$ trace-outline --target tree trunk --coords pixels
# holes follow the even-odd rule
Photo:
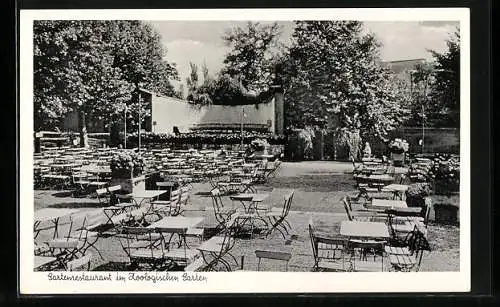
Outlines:
[[[88,148],[89,146],[88,141],[88,137],[86,125],[86,115],[84,111],[80,111],[79,113],[80,117],[79,121],[80,143],[80,147]]]

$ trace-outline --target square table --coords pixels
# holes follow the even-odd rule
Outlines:
[[[34,224],[34,231],[36,232],[35,239],[41,231],[37,229],[40,223],[44,221],[51,221],[54,225],[54,231],[53,238],[56,238],[58,235],[58,228],[59,220],[61,217],[69,215],[80,211],[76,209],[68,209],[64,208],[60,209],[56,208],[46,208],[35,211]]]
[[[386,239],[390,238],[388,227],[385,223],[377,222],[348,221],[341,221],[340,234],[344,236],[351,237],[369,239],[374,239],[381,238]]]
[[[266,193],[241,193],[239,194],[230,196],[231,200],[236,200],[241,202],[245,210],[245,213],[250,213],[256,210],[257,210],[257,204],[262,202],[268,198],[270,194]]]
[[[144,201],[147,200],[151,201],[153,199],[167,192],[166,190],[138,190],[131,193],[119,197],[127,198],[131,198],[137,206],[141,206]],[[139,203],[137,203],[138,198],[139,199],[140,199]]]
[[[195,217],[173,216],[168,216],[170,217],[165,217],[158,221],[151,224],[146,228],[152,228],[156,229],[160,232],[165,233],[169,233],[170,237],[167,242],[164,243],[169,246],[174,235],[177,234],[179,237],[178,247],[180,248],[183,244],[185,248],[189,248],[186,241],[186,233],[189,228],[194,228],[204,221],[204,217]]]
[[[374,207],[378,207],[386,209],[401,208],[407,208],[407,205],[405,201],[399,200],[382,199],[378,199],[374,198],[373,200],[372,198],[371,206]]]
[[[380,184],[387,185],[391,184],[394,180],[394,177],[387,174],[380,174],[375,175],[359,175],[355,177],[355,179],[359,185],[361,183],[376,184]]]
[[[158,221],[151,224],[146,228],[155,228],[162,232],[185,232],[189,228],[194,228],[204,221],[204,217],[195,217],[173,216],[165,217]]]
[[[391,185],[384,186],[382,190],[383,191],[388,191],[393,193],[395,198],[397,197],[401,200],[403,200],[403,196],[404,196],[409,187],[409,185],[397,184],[389,184]]]

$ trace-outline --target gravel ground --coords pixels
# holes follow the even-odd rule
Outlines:
[[[317,230],[334,234],[339,232],[340,222],[347,219],[340,199],[347,193],[352,195],[356,193],[351,175],[352,165],[347,163],[329,162],[303,162],[301,163],[283,163],[279,173],[264,186],[256,187],[259,191],[272,193],[266,201],[276,207],[281,207],[284,194],[291,188],[295,190],[289,221],[296,235],[292,240],[285,240],[277,231],[265,238],[259,237],[238,239],[232,252],[239,260],[244,256],[244,270],[256,270],[257,266],[255,251],[259,249],[285,251],[293,254],[288,267],[290,271],[312,271],[313,259],[308,230],[308,222],[312,220]],[[430,223],[428,237],[432,251],[425,254],[422,262],[421,271],[459,271],[459,227]],[[67,197],[63,191],[35,191],[34,210],[47,207],[62,208],[79,208],[83,212],[100,208],[97,199]],[[94,258],[91,269],[104,271],[113,270],[126,270],[128,260],[116,237],[99,238],[96,245],[105,259]],[[195,184],[190,206],[196,211],[185,212],[185,216],[205,216],[203,227],[211,228],[215,225],[210,199],[200,194],[210,190],[210,184]],[[263,260],[261,264],[261,271],[282,271],[286,268],[281,261]],[[223,200],[226,206],[239,206],[226,197]],[[458,203],[458,197],[445,198],[446,202]],[[67,224],[60,227],[60,235],[68,232]],[[43,241],[47,235],[43,233],[36,239]],[[193,246],[198,243],[198,239],[189,239]],[[402,173],[405,169],[397,169],[396,173]],[[63,219],[60,223],[64,224],[69,221]],[[444,196],[437,196],[442,201]],[[79,214],[75,219],[77,224]]]

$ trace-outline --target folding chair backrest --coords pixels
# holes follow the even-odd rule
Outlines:
[[[105,188],[107,191],[109,199],[109,205],[112,206],[117,204],[120,203],[120,199],[117,197],[117,193],[116,192],[121,190],[121,186],[119,184],[118,186],[114,186]]]
[[[180,189],[176,189],[178,190],[174,190],[171,192],[170,199],[171,202],[177,202],[179,199],[181,191]]]
[[[420,267],[423,256],[423,251],[431,251],[431,247],[424,234],[419,230],[417,226],[415,226],[413,231],[409,235],[406,242],[411,253],[418,261],[416,267],[417,272]]]
[[[190,198],[190,195],[189,190],[187,191],[182,191],[179,198],[179,204],[182,205],[187,205]]]
[[[308,227],[309,231],[309,235],[313,252],[313,255],[314,259],[317,259],[318,255],[317,244],[314,234],[313,226],[312,221],[310,221]]]
[[[401,174],[399,184],[403,185],[408,183],[408,176],[405,174]]]
[[[320,240],[315,234],[314,230],[314,226],[311,219],[309,222],[309,233],[312,247],[313,251],[313,256],[316,261],[318,261],[319,253],[319,245],[320,241],[324,241],[323,243],[328,244],[328,249],[331,253],[328,253],[328,259],[335,260],[342,259],[344,254],[346,245],[345,238],[341,237],[329,237],[328,239],[324,239]]]
[[[216,213],[220,212],[224,207],[222,202],[221,193],[219,189],[218,188],[211,190],[211,194],[213,207]]]
[[[116,185],[114,186],[109,187],[106,189],[110,192],[115,193],[119,191],[121,191],[122,188],[121,185]]]
[[[288,216],[289,212],[291,208],[293,198],[294,194],[295,191],[293,189],[292,191],[288,193],[285,197],[284,202],[285,200],[285,208],[284,215],[285,217]]]
[[[343,202],[344,208],[346,212],[348,218],[351,222],[353,220],[352,213],[349,207],[349,202],[346,195],[345,197],[344,195]]]
[[[151,228],[141,227],[121,226],[117,226],[117,228],[118,232],[122,234],[139,235],[150,234],[155,232],[155,229]]]
[[[235,238],[236,234],[236,227],[234,227],[235,220],[231,220],[226,223],[226,227],[221,231],[220,235],[224,236],[223,237],[223,240],[221,245],[220,254],[221,255],[222,255],[229,251],[234,247],[236,240]]]
[[[344,202],[348,205],[349,211],[352,211],[352,201],[350,196],[349,195],[345,195],[343,199]]]
[[[108,190],[105,188],[100,188],[102,189],[98,189],[95,191],[98,197],[106,196],[108,194]]]
[[[351,240],[347,241],[348,244],[350,249],[354,249],[354,248],[366,250],[368,249],[379,250],[384,250],[384,246],[386,243],[385,241],[367,240]]]
[[[209,176],[207,177],[209,182],[212,187],[212,188],[216,188],[217,187],[217,183],[220,178],[220,176],[219,176],[213,175],[215,176]]]

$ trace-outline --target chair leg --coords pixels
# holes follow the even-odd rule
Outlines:
[[[99,249],[96,248],[95,245],[98,240],[98,238],[93,242],[91,243],[90,241],[86,241],[86,242],[88,245],[87,247],[83,249],[83,253],[85,254],[88,249],[92,247],[98,254],[103,261],[104,259],[104,258],[99,250]]]

